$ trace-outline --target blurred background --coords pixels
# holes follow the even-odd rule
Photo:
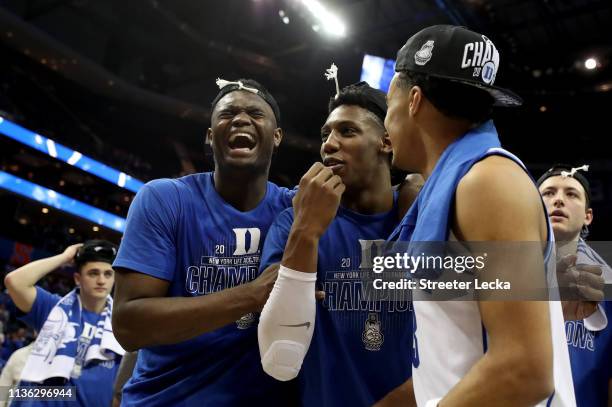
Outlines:
[[[333,61],[339,67],[340,86],[364,79],[383,88],[388,85],[396,52],[416,31],[433,24],[461,24],[488,35],[500,51],[501,67],[495,84],[513,89],[526,100],[521,108],[495,111],[495,118],[504,146],[521,157],[536,178],[554,163],[589,164],[595,216],[590,238],[607,241],[612,227],[612,153],[610,148],[612,105],[612,3],[608,0],[239,0],[210,1],[174,0],[0,0],[0,266],[6,271],[43,256],[60,253],[68,244],[98,237],[119,243],[130,203],[143,182],[162,177],[174,177],[212,169],[212,157],[202,141],[210,120],[210,103],[218,91],[214,78],[234,79],[251,76],[269,88],[280,104],[286,137],[272,164],[271,180],[292,187],[312,162],[318,159],[320,127],[326,118],[326,104],[335,91],[333,83],[326,81],[323,74]],[[52,291],[63,292],[71,286],[70,270],[50,276]],[[19,332],[16,324],[9,332]]]

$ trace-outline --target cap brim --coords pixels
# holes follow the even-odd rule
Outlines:
[[[513,107],[517,107],[523,105],[523,99],[512,91],[500,87],[490,86],[485,85],[469,81],[453,79],[454,78],[446,78],[452,81],[479,88],[487,92],[491,95],[494,100],[493,106]]]
[[[486,85],[472,81],[459,79],[452,77],[432,74],[421,70],[414,70],[411,72],[416,72],[435,77],[479,88],[489,93],[494,100],[493,106],[512,107],[517,107],[523,105],[523,99],[512,91],[499,87]],[[396,67],[396,72],[402,72],[401,68]]]

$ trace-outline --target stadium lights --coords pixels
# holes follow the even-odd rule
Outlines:
[[[309,11],[318,21],[321,29],[331,35],[339,37],[344,37],[346,33],[346,26],[339,18],[328,10],[317,0],[302,0],[302,2]]]
[[[111,167],[58,143],[51,139],[42,136],[20,126],[4,118],[0,117],[0,133],[14,140],[44,153],[50,156],[98,177],[135,193],[144,185],[143,182]]]
[[[597,66],[597,61],[596,59],[591,57],[591,58],[586,59],[584,65],[586,69],[591,70],[595,69]]]
[[[93,222],[98,225],[123,233],[126,219],[110,213],[98,208],[79,201],[42,186],[36,184],[0,170],[0,187],[14,193],[48,206]],[[46,213],[50,212],[48,208],[44,207],[41,212]]]
[[[290,20],[288,16],[285,12],[285,11],[281,9],[278,14],[284,24],[289,24]]]

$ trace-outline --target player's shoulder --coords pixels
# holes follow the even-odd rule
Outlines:
[[[210,173],[197,173],[177,178],[162,178],[152,180],[146,183],[142,189],[142,194],[153,194],[162,200],[170,199],[182,196],[189,191],[199,187],[206,187],[210,182]]]
[[[474,198],[499,198],[506,199],[515,197],[524,199],[529,196],[539,202],[539,194],[532,179],[521,165],[509,157],[498,155],[491,155],[474,164],[466,174],[460,181],[457,188],[458,194],[468,196]]]
[[[268,181],[268,190],[267,199],[271,200],[282,208],[287,208],[291,207],[293,198],[297,192],[297,187],[291,189],[286,187],[280,186],[271,181]]]
[[[541,198],[534,183],[525,170],[519,163],[505,156],[494,155],[485,158],[474,165],[460,181],[456,190],[455,201],[456,226],[463,235],[487,236],[497,237],[501,229],[508,229],[499,236],[511,238],[508,234],[508,230],[518,231],[522,230],[519,224],[525,223],[538,226],[543,215],[543,208]]]
[[[294,214],[293,207],[289,207],[281,211],[277,216],[274,223],[279,224],[291,225],[293,223],[294,219]]]

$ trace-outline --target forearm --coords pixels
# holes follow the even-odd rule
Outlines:
[[[115,381],[113,390],[114,398],[120,401],[122,397],[122,390],[125,384],[130,378],[132,376],[133,370],[137,360],[138,352],[126,352],[123,357],[120,364]]]
[[[58,268],[68,261],[65,255],[63,253],[51,257],[34,261],[23,266],[6,275],[5,282],[8,289],[17,290],[28,287],[32,287],[41,279],[46,275]]]
[[[501,407],[533,406],[550,395],[548,379],[540,375],[537,368],[532,369],[528,360],[529,356],[525,356],[513,349],[509,349],[493,354],[487,352],[470,370],[461,380],[438,404],[441,407],[454,406],[494,405]]]
[[[293,224],[286,244],[281,264],[286,267],[298,271],[312,273],[316,273],[317,269],[318,247],[319,237],[302,225],[303,222],[296,220]]]
[[[174,344],[188,340],[207,332],[213,331],[237,320],[246,314],[257,311],[260,303],[252,291],[249,283],[206,295],[194,297],[164,297],[142,298],[116,303],[113,312],[113,330],[116,337],[124,348],[129,351],[133,351],[145,347]]]
[[[298,374],[310,344],[315,327],[316,308],[315,301],[315,291],[316,273],[306,273],[294,270],[281,266],[273,289],[263,309],[258,327],[258,340],[263,369],[268,374],[278,380],[285,381],[295,378]]]

